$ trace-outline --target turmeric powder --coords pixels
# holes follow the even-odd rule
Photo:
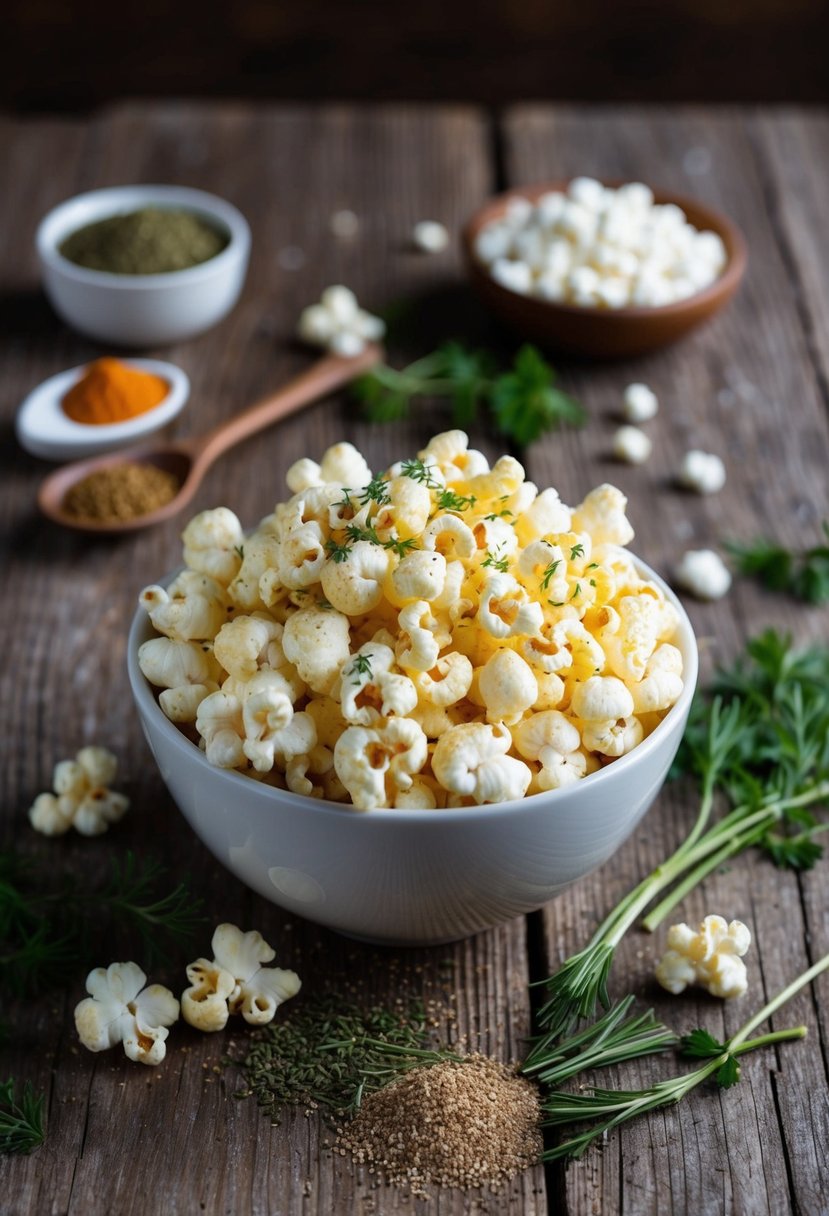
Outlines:
[[[71,420],[82,424],[101,425],[123,422],[151,410],[161,403],[169,393],[169,383],[161,377],[139,370],[111,357],[105,357],[91,363],[82,378],[67,392],[62,401],[63,410]]]

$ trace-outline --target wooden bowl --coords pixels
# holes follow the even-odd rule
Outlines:
[[[725,216],[695,200],[654,190],[656,204],[673,203],[681,207],[690,223],[699,230],[711,230],[721,237],[729,257],[723,272],[714,283],[687,299],[657,307],[625,307],[616,309],[581,306],[545,300],[513,292],[496,282],[475,253],[475,241],[480,230],[502,216],[512,198],[523,197],[535,203],[544,193],[567,190],[568,181],[556,181],[514,189],[489,200],[468,222],[462,234],[463,251],[472,284],[483,301],[502,322],[522,336],[548,349],[595,358],[630,357],[647,353],[678,340],[693,328],[714,316],[734,295],[746,270],[747,256],[745,241],[737,227]],[[604,182],[615,189],[622,182]]]

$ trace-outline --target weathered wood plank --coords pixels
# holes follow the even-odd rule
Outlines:
[[[257,109],[169,105],[117,109],[80,128],[11,124],[3,134],[22,167],[3,198],[9,282],[31,302],[37,278],[29,240],[35,221],[48,205],[80,189],[126,181],[170,181],[202,186],[235,201],[250,218],[255,243],[249,281],[235,314],[209,335],[165,353],[189,372],[194,394],[177,433],[201,432],[307,364],[307,355],[289,345],[298,313],[328,282],[347,281],[371,307],[459,279],[456,254],[429,260],[406,249],[412,222],[430,216],[456,227],[491,188],[485,127],[473,111]],[[415,996],[443,994],[442,977],[448,964],[458,1013],[446,1030],[504,1058],[515,1057],[528,1030],[527,963],[523,920],[455,947],[409,953],[375,952],[293,919],[243,889],[210,858],[174,810],[141,739],[125,685],[124,642],[135,596],[142,585],[178,564],[181,521],[116,542],[91,542],[56,532],[33,515],[33,489],[47,467],[8,448],[0,493],[11,528],[6,553],[7,620],[17,623],[2,712],[2,736],[17,743],[3,774],[6,831],[36,854],[94,871],[112,854],[132,845],[162,854],[174,872],[189,871],[213,922],[227,918],[262,930],[285,966],[296,966],[309,988],[364,986],[383,1002],[396,998],[403,980]],[[136,1069],[116,1053],[95,1057],[75,1048],[70,1012],[82,992],[81,978],[65,1001],[48,1001],[27,1012],[26,1049],[3,1057],[3,1066],[50,1088],[48,1144],[31,1158],[0,1161],[0,1183],[15,1213],[151,1212],[266,1213],[463,1212],[469,1204],[460,1193],[444,1192],[430,1206],[390,1190],[375,1192],[345,1162],[325,1151],[319,1123],[299,1115],[272,1129],[251,1103],[234,1101],[235,1078],[213,1070],[225,1044],[182,1027],[175,1030],[166,1062],[155,1071]],[[349,437],[380,467],[419,448],[439,422],[430,410],[392,431],[366,425],[342,399],[322,404],[229,455],[209,476],[192,510],[227,502],[251,525],[283,495],[283,472],[300,455],[318,456],[329,443]],[[119,754],[134,807],[122,825],[102,841],[35,841],[23,815],[29,800],[46,784],[52,764],[89,740],[108,744]],[[68,333],[41,304],[31,303],[35,324],[20,322],[3,358],[4,419],[41,376],[97,354],[94,346]],[[483,1198],[484,1212],[546,1212],[543,1173],[536,1169],[517,1181],[509,1195]],[[327,225],[332,212],[347,206],[361,216],[360,234],[350,242],[334,240]],[[152,977],[181,989],[184,974],[162,971]]]
[[[827,423],[811,351],[826,341],[818,275],[813,269],[809,294],[793,269],[768,199],[768,179],[741,116],[713,112],[521,107],[508,113],[504,126],[507,178],[517,184],[584,173],[644,181],[701,197],[731,213],[748,237],[751,270],[731,310],[681,345],[638,362],[564,369],[566,382],[591,410],[586,431],[543,441],[528,456],[529,473],[540,485],[556,484],[571,502],[600,480],[612,480],[628,494],[638,553],[666,575],[683,549],[770,534],[795,547],[817,535],[818,521],[827,514]],[[814,1034],[808,1043],[744,1062],[744,1083],[728,1094],[699,1093],[674,1110],[636,1124],[565,1172],[565,1210],[637,1213],[817,1211],[816,1198],[827,1179],[825,1159],[813,1146],[826,1126],[826,1067],[811,996],[800,996],[777,1024],[806,1020]],[[826,894],[826,864],[801,884],[796,877],[748,856],[685,901],[674,919],[698,920],[709,910],[746,918],[756,937],[750,960],[753,981],[748,998],[723,1010],[715,1001],[665,999],[649,977],[663,940],[632,933],[618,952],[614,989],[639,991],[668,1020],[684,1029],[703,1023],[715,1034],[733,1032],[748,1013],[826,949],[826,927],[818,893]],[[607,867],[553,904],[544,915],[551,969],[585,939],[602,913],[673,847],[690,825],[694,807],[684,790],[667,789],[635,837]],[[704,679],[714,663],[733,656],[746,636],[770,624],[789,629],[798,639],[827,638],[825,611],[808,610],[739,582],[723,603],[688,606],[701,644]],[[623,387],[632,380],[646,380],[658,394],[663,409],[648,429],[654,440],[654,458],[641,469],[612,465],[607,453]],[[670,482],[684,451],[693,446],[720,453],[728,464],[729,482],[721,494],[703,501],[677,491]],[[807,261],[815,215],[787,198],[791,241]],[[614,1083],[637,1086],[671,1067],[644,1062],[621,1071]],[[822,127],[791,118],[797,148],[821,134]],[[814,331],[804,327],[804,297]]]

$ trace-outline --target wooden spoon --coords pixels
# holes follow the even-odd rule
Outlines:
[[[322,358],[309,369],[272,394],[202,436],[159,444],[149,444],[67,464],[46,478],[38,491],[38,505],[43,514],[55,522],[78,531],[115,534],[136,531],[166,520],[178,513],[191,501],[206,472],[225,451],[250,436],[338,389],[380,361],[383,354],[382,347],[369,343],[361,354],[350,358],[332,355]],[[156,510],[127,520],[104,521],[72,515],[62,506],[71,487],[94,471],[117,466],[124,463],[149,464],[172,473],[181,485],[174,498]]]

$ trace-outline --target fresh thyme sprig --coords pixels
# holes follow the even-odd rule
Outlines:
[[[526,344],[517,352],[510,370],[499,372],[493,359],[487,352],[469,350],[457,342],[447,342],[432,353],[398,371],[384,364],[374,368],[356,382],[354,390],[370,419],[377,422],[395,421],[407,416],[413,400],[422,397],[443,398],[449,400],[453,425],[468,428],[482,412],[488,412],[499,433],[521,446],[527,446],[546,432],[565,423],[578,426],[584,422],[584,412],[575,400],[557,387],[555,372],[535,347]]]
[[[725,547],[736,560],[738,574],[754,578],[770,590],[788,594],[807,603],[820,604],[829,600],[829,521],[824,521],[822,528],[827,541],[800,552],[793,551],[766,539],[761,538],[750,544],[729,541]]]
[[[807,1030],[802,1026],[771,1032],[754,1039],[748,1037],[802,988],[829,967],[828,954],[791,983],[750,1019],[725,1044],[718,1044],[711,1036],[699,1031],[686,1038],[683,1047],[685,1054],[701,1055],[702,1036],[706,1036],[706,1063],[691,1073],[666,1079],[645,1089],[630,1091],[599,1088],[574,1093],[552,1092],[542,1104],[545,1126],[557,1126],[582,1121],[599,1120],[598,1124],[544,1152],[543,1160],[548,1162],[563,1158],[578,1158],[595,1141],[611,1130],[646,1112],[677,1103],[696,1087],[713,1077],[722,1088],[728,1088],[739,1080],[738,1058],[745,1053],[776,1043],[805,1037]]]
[[[201,900],[195,899],[183,883],[164,889],[166,875],[162,865],[152,860],[138,860],[132,852],[111,863],[109,876],[100,884],[91,884],[82,874],[40,874],[29,859],[14,851],[0,853],[0,989],[15,993],[37,991],[77,976],[78,968],[90,963],[92,947],[103,929],[110,924],[130,938],[147,966],[170,960],[170,947],[183,947],[205,919],[200,914]]]
[[[4,1083],[0,1083],[0,1154],[26,1154],[41,1144],[44,1138],[43,1117],[44,1095],[36,1093],[31,1083],[27,1081],[21,1088],[18,1096],[18,1085],[12,1077]]]
[[[581,951],[570,957],[546,983],[547,999],[537,1018],[548,1047],[573,1029],[580,1018],[592,1019],[599,1004],[609,1007],[607,983],[617,944],[661,894],[662,898],[643,919],[644,928],[654,930],[671,910],[711,872],[753,844],[764,847],[776,864],[807,869],[821,853],[815,837],[826,829],[815,820],[812,809],[829,798],[829,647],[817,646],[800,655],[793,652],[790,639],[770,630],[748,643],[745,654],[731,669],[720,672],[712,688],[696,702],[674,771],[692,776],[698,784],[700,799],[696,822],[678,849],[617,904]],[[727,813],[708,826],[718,797],[728,805]]]

